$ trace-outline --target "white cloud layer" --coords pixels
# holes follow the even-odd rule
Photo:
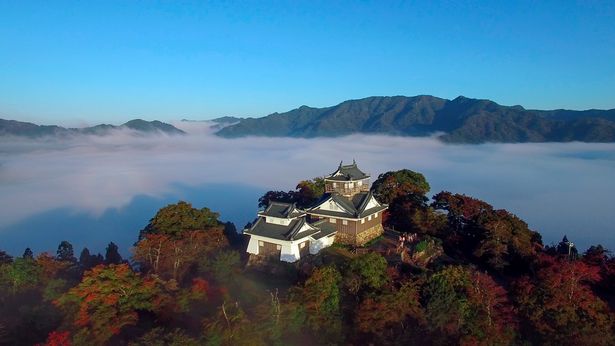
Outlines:
[[[299,180],[324,175],[333,171],[341,159],[346,162],[356,159],[362,169],[375,177],[384,171],[408,168],[423,173],[431,184],[433,194],[443,190],[468,194],[515,213],[544,235],[546,244],[554,241],[564,234],[574,235],[578,243],[585,246],[598,242],[615,249],[613,200],[615,193],[615,144],[587,144],[581,143],[446,145],[432,138],[415,138],[356,135],[338,138],[302,139],[278,138],[257,138],[223,139],[212,135],[207,123],[176,123],[190,135],[184,136],[138,136],[122,130],[105,137],[90,136],[61,140],[0,139],[0,241],[2,237],[2,228],[44,212],[60,208],[100,215],[109,209],[121,209],[139,195],[156,197],[173,195],[178,185],[197,186],[209,183],[241,183],[267,189],[291,189]]]

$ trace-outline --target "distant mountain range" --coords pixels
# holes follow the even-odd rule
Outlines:
[[[49,136],[64,137],[81,134],[88,135],[108,135],[112,130],[125,129],[129,129],[141,134],[148,134],[161,133],[169,135],[183,135],[185,132],[169,124],[158,121],[147,121],[139,119],[135,119],[118,126],[103,124],[90,127],[80,128],[66,128],[54,125],[37,125],[32,123],[0,119],[0,136],[9,135],[36,138]]]
[[[305,106],[283,113],[276,113],[260,118],[234,118],[238,123],[220,129],[216,135],[230,138],[249,136],[288,137],[333,137],[357,133],[411,136],[424,136],[441,132],[440,140],[456,143],[511,142],[566,142],[571,141],[594,142],[615,142],[615,109],[575,111],[569,110],[528,110],[520,106],[503,106],[489,100],[472,99],[461,96],[451,100],[425,95],[412,97],[399,96],[389,97],[370,97],[362,99],[345,101],[333,107],[315,108]]]

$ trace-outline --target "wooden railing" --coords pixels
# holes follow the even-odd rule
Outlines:
[[[346,188],[342,186],[335,187],[335,188],[331,185],[326,185],[324,190],[328,193],[333,192],[337,192],[343,195],[352,195],[369,190],[369,186],[365,185]]]

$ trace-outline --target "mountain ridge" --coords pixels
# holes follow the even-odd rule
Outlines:
[[[170,124],[158,121],[148,121],[140,119],[133,119],[119,126],[107,124],[100,124],[88,127],[80,128],[68,128],[55,125],[39,125],[32,123],[13,120],[0,119],[0,136],[12,135],[22,137],[37,138],[53,136],[61,137],[65,137],[73,135],[95,135],[104,136],[115,130],[128,129],[135,131],[140,134],[149,134],[160,133],[170,135],[184,135],[186,133]]]
[[[344,101],[334,106],[319,108],[304,106],[282,113],[275,113],[259,118],[240,119],[239,123],[222,128],[215,134],[230,138],[250,136],[311,138],[316,137],[335,137],[358,133],[410,136],[425,136],[441,132],[445,133],[439,137],[443,141],[453,143],[516,142],[567,142],[571,141],[594,142],[615,142],[615,109],[607,110],[598,110],[594,109],[579,111],[561,109],[553,110],[531,110],[519,105],[511,106],[502,106],[491,100],[469,98],[462,96],[450,100],[429,95],[410,96],[375,96],[359,99]]]

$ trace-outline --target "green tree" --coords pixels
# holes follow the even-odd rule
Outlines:
[[[205,320],[204,327],[204,333],[207,341],[205,345],[220,345],[237,346],[267,345],[264,340],[262,335],[254,325],[238,302],[231,303],[224,301],[214,316]]]
[[[106,250],[104,263],[107,264],[120,264],[124,261],[122,257],[119,253],[118,247],[115,243],[111,242],[107,246]]]
[[[387,277],[386,273],[387,265],[386,259],[381,255],[375,252],[371,252],[352,259],[349,265],[349,275],[353,278],[358,279],[358,286],[357,288],[364,287],[371,289],[380,289],[387,281]],[[352,292],[357,289],[351,289]]]
[[[169,205],[159,210],[155,216],[151,219],[149,223],[140,233],[140,240],[147,234],[163,234],[178,238],[184,231],[206,230],[219,224],[218,218],[220,214],[213,212],[208,208],[196,209],[189,203],[181,201],[176,204]]]
[[[76,258],[75,258],[72,244],[69,242],[64,240],[59,244],[56,257],[59,261],[76,262]]]
[[[429,327],[435,332],[445,338],[452,338],[447,341],[452,342],[459,339],[463,332],[463,326],[469,318],[471,313],[471,308],[468,302],[465,289],[470,283],[470,278],[467,271],[463,267],[457,266],[449,266],[432,275],[428,280],[423,290],[423,298],[426,303],[426,315]]]
[[[307,316],[307,324],[313,331],[321,331],[333,337],[340,332],[341,325],[340,304],[341,297],[340,290],[341,275],[335,267],[329,266],[316,268],[312,274],[306,281],[302,290],[301,298],[301,302],[305,309]]]
[[[29,247],[25,249],[23,254],[21,258],[33,260],[34,258],[34,256],[32,251]]]
[[[373,182],[372,189],[375,197],[382,203],[391,204],[395,198],[410,194],[423,197],[429,192],[430,187],[424,176],[420,173],[405,169],[397,171],[392,171],[380,174],[377,180]]]
[[[240,262],[240,256],[237,251],[229,250],[223,250],[218,253],[213,260],[210,265],[209,270],[217,281],[223,283],[228,283],[238,274]]]
[[[15,258],[13,262],[1,265],[0,266],[0,285],[5,287],[13,294],[24,289],[35,288],[39,282],[41,273],[41,269],[34,260],[21,258]]]
[[[325,191],[325,184],[323,178],[315,178],[311,180],[304,180],[298,183],[296,187],[295,197],[297,204],[300,208],[306,208],[310,206],[317,201],[322,197]]]

